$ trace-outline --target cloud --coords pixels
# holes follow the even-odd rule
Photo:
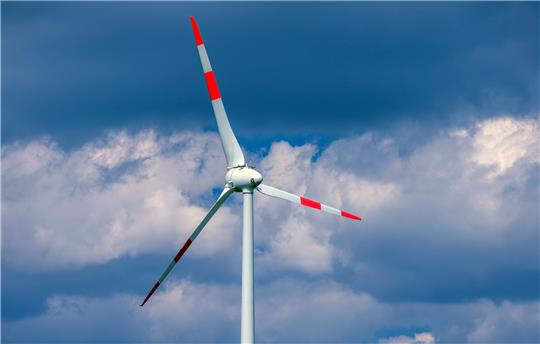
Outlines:
[[[256,229],[257,263],[261,272],[296,271],[312,275],[331,274],[344,267],[352,277],[365,272],[375,280],[384,280],[407,269],[431,271],[441,264],[454,271],[442,255],[432,256],[435,251],[451,253],[459,249],[462,255],[476,262],[467,267],[495,273],[501,269],[536,269],[538,197],[533,190],[537,181],[538,152],[537,121],[503,117],[479,122],[469,128],[450,128],[428,142],[417,146],[408,153],[401,153],[398,139],[372,133],[335,141],[322,151],[312,144],[293,146],[286,142],[276,142],[256,164],[264,174],[266,183],[293,193],[307,196],[360,215],[365,219],[361,224],[260,195],[256,197]],[[27,269],[73,267],[106,262],[120,257],[176,250],[204,215],[212,201],[211,190],[222,185],[224,158],[216,134],[186,132],[163,136],[151,130],[134,134],[116,132],[71,151],[63,151],[50,138],[6,145],[2,151],[4,242],[7,263]],[[212,232],[212,238],[201,236],[192,254],[196,257],[235,252],[240,213],[232,201],[218,212],[204,232]],[[503,252],[514,247],[521,247],[512,260],[506,259]],[[409,280],[411,288],[417,281]]]
[[[534,120],[528,120],[516,121],[510,117],[496,118],[479,123],[473,137],[474,152],[471,159],[480,165],[494,166],[494,170],[489,173],[487,177],[492,178],[501,175],[521,159],[526,159],[530,161],[538,161],[539,157],[538,144],[538,122]]]
[[[223,184],[223,176],[214,171],[221,170],[224,162],[218,137],[214,134],[194,133],[183,133],[160,138],[154,131],[144,131],[134,135],[121,132],[111,134],[105,139],[89,143],[71,152],[62,151],[52,140],[45,139],[3,147],[3,204],[4,248],[9,253],[4,257],[7,263],[28,269],[74,267],[95,263],[103,263],[119,257],[159,251],[166,249],[173,251],[187,238],[207,211],[207,204],[213,201],[211,194],[212,188]],[[212,233],[212,240],[201,235],[195,256],[202,256],[225,251],[233,241],[239,222],[238,215],[225,205],[205,230]]]
[[[366,293],[356,293],[344,286],[331,282],[308,283],[297,280],[278,280],[257,289],[256,320],[256,340],[264,342],[373,342],[378,340],[382,343],[433,343],[435,338],[443,342],[486,341],[499,342],[525,338],[529,341],[537,341],[538,302],[517,303],[507,302],[498,305],[485,300],[454,304],[406,303],[385,303]],[[230,342],[239,340],[240,291],[238,286],[194,283],[188,280],[169,283],[144,309],[137,306],[140,296],[119,294],[104,298],[59,295],[48,298],[46,311],[41,315],[4,323],[4,340],[11,341],[53,342],[57,341],[88,342]],[[377,334],[393,328],[409,328],[415,326],[430,327],[432,331],[417,333],[412,337],[408,336],[381,337]]]
[[[178,283],[171,282],[151,300],[151,306],[139,307],[141,296],[118,294],[103,298],[58,295],[48,298],[46,313],[37,316],[17,321],[4,323],[3,339],[10,342],[155,342],[187,341],[203,342],[214,341],[222,337],[230,337],[236,335],[239,312],[236,306],[239,295],[235,287],[195,284],[185,280]],[[33,327],[34,331],[28,331],[29,326]]]
[[[257,234],[261,251],[259,265],[263,271],[290,270],[318,274],[332,273],[340,264],[357,271],[352,275],[367,273],[375,279],[395,278],[405,269],[424,278],[419,269],[431,271],[446,267],[450,274],[476,273],[479,269],[495,275],[502,269],[531,269],[537,271],[538,235],[538,197],[536,191],[538,180],[538,121],[503,117],[479,122],[468,128],[449,128],[428,142],[419,145],[407,153],[402,153],[399,140],[372,133],[335,141],[320,154],[313,145],[293,146],[285,142],[273,143],[268,155],[259,162],[267,184],[321,201],[360,215],[365,219],[362,223],[349,222],[277,200],[261,198],[258,202]],[[510,248],[520,247],[520,251],[514,254],[515,261],[504,258]],[[451,264],[446,257],[460,251],[461,258]],[[412,289],[419,279],[414,277],[409,282]],[[456,270],[460,264],[465,264],[465,272]],[[475,263],[464,263],[469,258]]]
[[[294,146],[286,142],[274,142],[266,156],[256,158],[267,184],[331,204],[363,216],[364,222],[354,222],[260,195],[256,195],[256,261],[257,339],[269,342],[316,342],[469,341],[538,341],[537,277],[538,235],[538,194],[537,121],[507,117],[478,122],[469,127],[445,129],[434,138],[403,152],[399,137],[382,136],[376,132],[334,141],[324,151],[312,144]],[[222,184],[224,160],[217,134],[183,132],[163,136],[151,130],[132,134],[116,132],[71,151],[62,150],[50,138],[3,146],[3,241],[4,263],[25,271],[75,269],[90,264],[103,264],[122,257],[176,250],[193,229],[213,200],[212,192]],[[174,282],[174,274],[142,312],[137,306],[143,295],[120,293],[99,298],[82,295],[56,293],[48,298],[44,314],[3,322],[5,338],[15,341],[191,341],[238,341],[240,291],[238,284],[210,283],[204,280]],[[200,260],[215,255],[237,256],[241,213],[237,202],[229,202],[217,214],[203,234],[190,254]]]
[[[391,337],[379,340],[379,344],[434,344],[435,340],[434,336],[428,332],[422,332],[420,333],[415,333],[413,337],[406,336],[402,335],[402,336]]]
[[[324,157],[329,153],[323,151],[321,159],[316,160],[317,148],[312,145],[292,146],[286,142],[277,142],[272,145],[267,156],[262,159],[259,164],[265,178],[263,182],[289,192],[310,197],[336,207],[349,210],[354,209],[375,210],[398,192],[396,185],[389,182],[368,181],[355,175],[350,169],[342,169],[339,165],[326,164]],[[329,215],[323,216],[308,209],[296,205],[266,197],[261,197],[258,201],[258,221],[259,245],[265,248],[265,253],[259,256],[263,270],[297,270],[312,274],[331,273],[334,259],[340,257],[341,252],[329,242],[340,219]],[[355,197],[353,190],[360,188],[364,191],[361,197]]]
[[[472,332],[468,336],[467,340],[470,342],[525,342],[538,341],[539,335],[538,331],[539,317],[539,310],[540,304],[536,303],[521,305],[517,305],[507,301],[503,301],[498,307],[495,307],[483,317],[475,319],[475,325]],[[536,339],[534,339],[532,330],[536,328]],[[531,332],[522,330],[529,328]]]
[[[114,6],[97,2],[84,5],[44,4],[39,7],[24,3],[6,4],[3,12],[4,90],[4,142],[51,132],[71,144],[84,142],[104,128],[129,126],[135,123],[160,123],[164,128],[213,125],[213,115],[193,116],[209,106],[188,17],[179,18],[178,13],[196,14],[228,106],[234,111],[233,125],[247,136],[269,140],[278,135],[350,135],[373,127],[388,128],[401,121],[441,124],[467,118],[484,118],[502,113],[526,113],[538,110],[539,33],[537,3],[513,3],[503,6],[454,2],[443,5],[427,3],[403,4],[356,3],[316,5],[288,4],[286,14],[278,4],[255,4],[249,8],[250,16],[260,20],[247,22],[241,5],[219,4],[211,8],[199,4],[153,3],[141,8],[138,4],[122,3]],[[141,31],[153,39],[136,39]],[[289,52],[285,54],[268,54],[269,50]],[[109,18],[125,16],[121,23]],[[271,25],[278,17],[281,25]],[[260,38],[255,42],[248,39],[252,36]]]

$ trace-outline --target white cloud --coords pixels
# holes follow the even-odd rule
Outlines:
[[[464,303],[389,303],[381,301],[366,293],[354,292],[341,285],[331,282],[306,283],[295,280],[280,280],[263,286],[257,290],[256,311],[256,339],[261,342],[352,342],[368,342],[393,343],[433,343],[436,338],[442,342],[486,341],[493,342],[511,342],[525,339],[530,342],[538,341],[538,302],[514,303],[506,301],[499,305],[483,300]],[[184,280],[179,282],[170,281],[144,308],[137,307],[142,296],[119,294],[104,298],[94,298],[58,295],[48,299],[46,311],[40,315],[3,323],[3,338],[7,341],[53,342],[57,341],[84,342],[238,342],[240,321],[240,286],[232,285],[195,283]],[[430,327],[431,331],[419,332],[412,336],[378,337],[378,333],[397,328],[409,328]]]
[[[531,342],[531,334],[526,331],[521,331],[516,329],[536,329],[536,340],[538,340],[540,322],[539,315],[540,304],[536,303],[517,305],[507,301],[502,301],[499,306],[489,305],[493,308],[482,317],[475,319],[475,324],[472,331],[466,339],[470,342],[484,343],[489,342]]]
[[[214,172],[220,170],[224,162],[219,141],[215,134],[185,133],[167,137],[158,137],[153,131],[145,131],[133,136],[122,132],[109,135],[105,140],[90,143],[73,152],[64,152],[48,140],[33,141],[26,145],[18,144],[6,147],[3,152],[3,244],[9,254],[5,255],[7,263],[27,268],[45,267],[81,266],[90,263],[103,263],[118,257],[151,252],[174,252],[191,233],[207,211],[207,207],[199,204],[212,202],[211,189],[223,184],[223,176]],[[226,250],[232,243],[239,224],[239,216],[226,205],[218,212],[205,231],[212,235],[200,235],[193,256],[203,256]]]
[[[489,172],[488,177],[491,178],[501,175],[521,159],[529,159],[537,162],[539,158],[538,143],[538,122],[534,120],[516,120],[511,117],[504,117],[487,120],[478,124],[473,137],[473,144],[474,150],[471,159],[475,162],[481,165],[494,166],[494,170]]]
[[[406,238],[402,244],[421,238],[425,246],[442,245],[447,238],[453,240],[462,237],[466,246],[498,247],[509,232],[518,232],[534,241],[538,211],[537,198],[534,194],[534,172],[538,166],[538,149],[537,122],[506,117],[479,122],[472,128],[451,129],[406,154],[401,154],[398,142],[372,134],[335,141],[315,159],[317,151],[313,145],[293,146],[285,142],[275,143],[260,164],[265,176],[264,182],[290,192],[306,196],[360,215],[365,219],[362,223],[354,223],[301,208],[278,200],[259,199],[257,234],[260,246],[267,248],[259,256],[261,269],[291,269],[316,274],[330,273],[336,261],[344,263],[354,254],[357,259],[349,263],[359,266],[358,246],[353,253],[333,243],[337,234],[352,246],[355,241],[371,241],[375,238]],[[534,258],[527,249],[527,265],[534,264]]]
[[[413,249],[411,240],[421,238],[425,248],[440,246],[452,239],[455,250],[469,247],[505,250],[503,245],[517,239],[534,243],[538,210],[537,197],[530,195],[538,160],[537,121],[507,117],[479,122],[472,128],[451,129],[406,154],[400,153],[399,142],[373,133],[335,141],[319,155],[314,145],[293,146],[286,142],[276,142],[256,164],[263,173],[267,184],[315,199],[362,216],[365,221],[358,223],[257,194],[256,199],[256,225],[257,264],[259,271],[299,271],[314,275],[333,273],[336,263],[359,267],[380,266],[382,256],[373,257],[370,247],[380,252],[386,250],[382,238],[399,238],[403,249]],[[37,267],[56,268],[106,262],[119,257],[152,252],[174,252],[201,219],[212,201],[210,190],[223,184],[224,157],[216,134],[184,133],[161,136],[152,131],[144,131],[134,135],[119,132],[69,152],[63,151],[50,140],[40,140],[4,146],[2,151],[4,243],[7,263],[30,269]],[[240,230],[240,210],[231,202],[221,209],[197,241],[197,250],[192,249],[190,255],[197,257],[238,251],[237,234]],[[534,265],[530,248],[518,253],[520,264]],[[506,240],[509,232],[520,233]]]
[[[265,179],[263,182],[289,192],[308,197],[345,210],[359,209],[376,211],[382,204],[398,192],[394,183],[371,181],[355,175],[352,171],[328,162],[328,155],[333,155],[327,151],[323,152],[323,158],[315,160],[316,148],[310,144],[294,147],[285,142],[273,143],[267,156],[263,158],[260,164]],[[315,274],[331,272],[334,259],[342,259],[342,253],[329,242],[341,219],[331,215],[318,213],[291,203],[262,196],[257,199],[258,222],[261,224],[257,229],[259,244],[267,247],[267,251],[258,258],[262,270],[290,269]]]
[[[428,332],[422,332],[420,333],[415,333],[413,337],[403,335],[401,336],[397,336],[381,339],[379,341],[380,344],[434,344],[435,340],[434,336]]]
[[[267,268],[289,268],[298,269],[310,273],[316,273],[327,272],[331,270],[332,258],[332,245],[329,244],[330,233],[326,230],[318,231],[300,215],[298,216],[289,216],[285,222],[279,222],[279,226],[275,228],[276,233],[272,238],[270,244],[270,253],[261,256],[261,259],[257,262],[263,264]]]
[[[138,307],[142,296],[118,294],[103,298],[58,295],[48,299],[46,310],[43,314],[25,319],[3,323],[3,339],[7,341],[42,342],[175,342],[204,342],[215,341],[224,336],[234,336],[238,331],[239,310],[237,306],[239,295],[234,287],[197,284],[186,281],[175,283],[172,279],[144,308]]]

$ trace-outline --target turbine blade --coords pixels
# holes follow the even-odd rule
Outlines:
[[[211,65],[198,27],[195,21],[194,17],[190,17],[192,27],[194,34],[196,44],[200,58],[207,86],[219,132],[228,167],[245,166],[245,159],[239,144],[230,125],[217,84],[215,76]]]
[[[171,262],[151,289],[140,306],[142,307],[150,298],[162,283],[189,247],[212,217],[234,190],[226,187],[212,207],[206,215],[201,222],[196,228],[192,234],[180,249]]]
[[[263,194],[273,197],[283,199],[295,203],[299,204],[333,214],[349,218],[355,220],[361,220],[361,218],[353,214],[344,211],[310,199],[283,191],[271,186],[261,184],[255,188]]]

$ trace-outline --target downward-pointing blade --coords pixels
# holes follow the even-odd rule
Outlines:
[[[234,190],[226,187],[212,207],[191,235],[180,249],[173,259],[162,274],[158,280],[151,289],[140,306],[142,307],[146,303],[159,287],[189,247],[212,217]]]
[[[190,17],[192,27],[205,78],[209,94],[216,120],[222,144],[227,161],[228,167],[245,166],[245,161],[244,156],[232,129],[228,119],[217,83],[214,72],[211,65],[198,27],[193,17]]]
[[[327,205],[307,198],[302,196],[295,195],[268,185],[260,184],[256,189],[260,192],[266,195],[286,200],[295,203],[326,212],[345,217],[355,220],[361,220],[361,218],[357,216],[352,214]]]

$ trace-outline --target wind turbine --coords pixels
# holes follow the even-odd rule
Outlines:
[[[243,192],[243,225],[242,248],[242,294],[241,317],[241,343],[254,343],[254,287],[253,276],[254,272],[253,263],[253,190],[255,189],[265,195],[278,198],[326,212],[355,220],[361,220],[360,217],[316,201],[280,190],[274,187],[262,184],[263,177],[259,172],[247,165],[242,151],[229,123],[214,73],[209,60],[199,29],[194,18],[190,17],[191,23],[207,86],[216,120],[221,141],[227,162],[227,169],[224,188],[217,200],[203,219],[175,256],[168,266],[151,289],[140,306],[144,306],[168,275],[219,208],[233,192]]]

